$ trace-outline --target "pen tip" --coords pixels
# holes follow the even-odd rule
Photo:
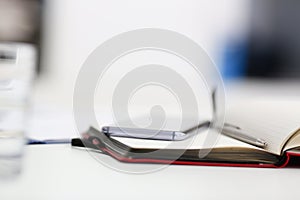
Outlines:
[[[268,143],[267,145],[267,142],[261,139],[257,139],[257,143],[263,146],[263,147],[267,147]]]

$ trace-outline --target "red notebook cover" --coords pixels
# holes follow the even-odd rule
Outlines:
[[[82,141],[83,145],[88,147],[100,150],[104,154],[108,155],[121,162],[130,163],[139,163],[162,164],[182,165],[205,166],[215,166],[238,167],[244,167],[267,168],[273,168],[296,167],[300,167],[300,153],[290,152],[285,152],[283,156],[278,156],[279,160],[276,164],[257,163],[253,163],[223,162],[199,160],[189,160],[182,157],[178,159],[166,158],[165,157],[159,158],[153,158],[128,156],[127,153],[130,152],[130,147],[123,144],[118,141],[111,138],[93,128],[91,128],[88,133],[83,135]]]

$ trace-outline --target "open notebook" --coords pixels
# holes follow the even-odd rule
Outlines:
[[[300,113],[296,111],[292,112],[284,107],[280,107],[276,104],[261,105],[255,104],[248,104],[246,108],[244,106],[242,110],[237,106],[229,112],[227,112],[226,121],[231,124],[238,126],[246,132],[255,137],[263,139],[267,142],[267,146],[263,149],[228,137],[224,135],[219,135],[210,138],[208,134],[213,133],[204,132],[189,140],[172,142],[164,141],[156,141],[135,139],[123,138],[109,138],[104,134],[92,128],[88,132],[88,139],[84,143],[98,149],[123,162],[142,163],[165,163],[176,164],[199,165],[228,166],[268,167],[283,167],[289,164],[290,161],[300,156]],[[205,152],[207,150],[208,154],[199,158],[199,151]],[[98,140],[97,145],[94,145],[91,138]],[[263,111],[258,108],[263,107]],[[299,157],[297,162],[300,163]],[[178,157],[179,153],[182,156]]]

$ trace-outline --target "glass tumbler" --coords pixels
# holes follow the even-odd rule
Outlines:
[[[25,123],[27,118],[26,113],[27,114],[30,90],[33,78],[35,73],[36,55],[34,46],[22,43],[0,43],[0,178],[7,177],[11,177],[19,174],[21,171],[23,153],[25,142],[25,136],[24,132],[25,128]]]

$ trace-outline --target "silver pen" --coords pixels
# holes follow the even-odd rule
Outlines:
[[[190,132],[193,131],[197,129],[201,129],[209,127],[210,123],[209,121],[205,121],[200,123],[196,126],[181,132],[181,131],[156,130],[151,129],[135,128],[128,128],[120,127],[106,126],[102,127],[102,132],[107,135],[109,136],[122,137],[130,138],[145,139],[153,140],[172,141],[181,141],[193,136],[194,134]]]
[[[122,137],[130,138],[145,139],[153,140],[172,141],[178,141],[187,139],[189,136],[188,134],[178,131],[157,130],[150,129],[134,128],[112,127],[114,126],[104,126],[106,127],[102,127],[102,132],[107,135],[109,136]]]
[[[225,124],[222,130],[222,134],[227,136],[238,140],[246,143],[254,145],[260,147],[264,148],[267,146],[267,142],[262,139],[258,138],[256,138],[249,135],[251,134],[246,133],[241,129],[239,127],[227,125]]]

